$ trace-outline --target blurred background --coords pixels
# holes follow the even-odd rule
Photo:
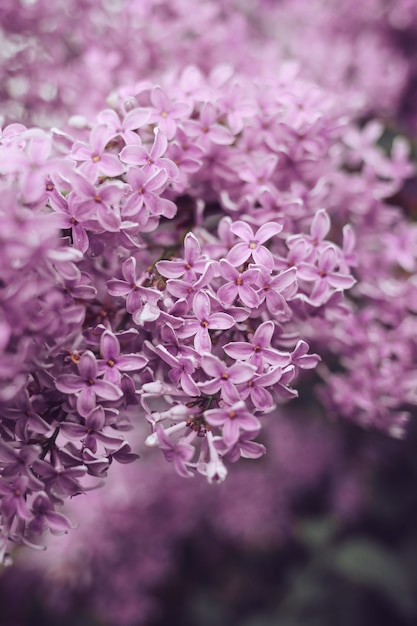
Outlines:
[[[308,396],[279,416],[271,416],[268,428],[268,453],[262,460],[234,465],[225,484],[209,485],[197,480],[184,481],[155,455],[140,459],[134,465],[115,467],[105,488],[74,499],[67,513],[81,525],[65,537],[51,538],[46,553],[22,548],[13,554],[14,565],[2,570],[0,578],[1,625],[6,626],[99,626],[148,624],[152,626],[274,626],[381,625],[410,626],[417,623],[417,493],[416,429],[401,443],[345,423],[332,424],[312,408]]]

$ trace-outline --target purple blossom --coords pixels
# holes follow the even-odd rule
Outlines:
[[[214,438],[211,432],[207,432],[207,443],[209,454],[209,459],[207,463],[201,464],[198,467],[198,471],[206,475],[209,483],[219,483],[224,481],[227,475],[227,470],[220,456],[216,447],[217,442]]]
[[[352,287],[356,281],[352,276],[333,271],[340,265],[336,249],[332,245],[328,245],[319,255],[317,261],[317,266],[306,263],[301,263],[298,268],[298,277],[314,284],[310,297],[311,301],[319,303],[325,303],[330,294],[331,288],[344,290]]]
[[[270,154],[260,163],[254,162],[242,167],[241,171],[239,173],[239,178],[245,183],[245,192],[255,201],[265,194],[274,197],[276,192],[275,186],[270,181],[278,162],[278,158],[275,154]]]
[[[165,135],[156,127],[154,141],[152,146],[148,151],[144,148],[139,140],[137,144],[129,145],[124,147],[120,154],[120,160],[126,164],[142,167],[144,171],[148,171],[153,173],[161,169],[165,170],[169,178],[176,179],[179,175],[179,170],[175,163],[169,159],[162,156],[167,152],[168,141]]]
[[[193,305],[195,319],[189,318],[185,320],[183,329],[180,330],[179,334],[183,339],[194,335],[194,346],[196,350],[202,352],[211,352],[211,340],[209,330],[222,330],[231,328],[235,324],[235,320],[231,315],[220,312],[211,312],[212,307],[209,296],[203,291],[201,291],[194,296]]]
[[[225,460],[232,462],[236,462],[241,458],[255,459],[259,458],[265,454],[266,450],[265,446],[252,440],[259,434],[259,427],[255,430],[242,431],[236,443],[231,446],[227,446],[224,441],[225,440],[220,439],[215,442],[217,448]]]
[[[81,215],[85,214],[94,216],[102,228],[111,232],[118,232],[121,225],[120,213],[118,209],[118,204],[122,195],[122,189],[115,185],[103,185],[97,188],[84,177],[78,174],[73,174],[71,181],[74,190],[80,200],[77,209],[78,213]]]
[[[191,356],[193,360],[197,359],[199,354],[195,349],[190,346],[186,345],[177,335],[173,327],[169,322],[161,328],[160,333],[164,346],[169,352],[175,355],[181,354],[179,355]],[[182,326],[182,322],[179,325],[180,328]]]
[[[243,241],[234,245],[227,256],[227,260],[233,267],[238,267],[244,263],[252,256],[254,262],[260,265],[272,270],[274,266],[274,260],[272,254],[266,247],[262,245],[264,243],[282,230],[282,225],[270,222],[260,227],[255,234],[248,223],[240,221],[236,221],[232,225],[229,229]]]
[[[231,342],[223,346],[224,351],[232,358],[242,360],[247,360],[256,367],[257,371],[262,373],[265,363],[269,365],[284,367],[290,363],[291,359],[289,353],[280,351],[271,347],[271,343],[275,330],[275,324],[271,321],[266,321],[260,325],[252,336],[249,342]]]
[[[146,365],[148,361],[143,355],[137,354],[120,354],[121,350],[119,340],[112,332],[105,330],[100,339],[100,350],[102,359],[98,360],[98,370],[101,375],[104,371],[103,379],[112,383],[119,387],[121,383],[122,372],[132,372],[142,369]]]
[[[35,459],[40,455],[41,451],[40,446],[27,445],[23,446],[19,449],[15,449],[1,440],[0,442],[0,463],[6,465],[1,475],[8,480],[12,480],[17,478],[22,475],[28,479],[28,488],[35,490],[42,489],[42,484],[31,471],[31,467]]]
[[[234,135],[240,134],[245,125],[245,120],[253,116],[256,110],[253,104],[249,100],[245,101],[244,96],[244,90],[242,85],[238,81],[234,81],[221,103],[221,105],[229,127]]]
[[[222,259],[219,265],[220,274],[228,282],[221,286],[217,292],[217,296],[222,304],[230,307],[238,296],[242,303],[250,308],[256,308],[260,301],[259,297],[254,288],[259,272],[258,268],[249,269],[241,273],[226,260]]]
[[[32,511],[34,516],[29,525],[29,530],[33,533],[38,534],[42,534],[47,527],[54,534],[62,534],[67,532],[76,526],[64,515],[54,510],[54,507],[48,496],[45,492],[39,492],[33,502]]]
[[[177,473],[181,476],[186,478],[194,475],[187,469],[186,464],[191,460],[194,455],[195,449],[192,445],[184,441],[171,442],[171,439],[166,434],[165,430],[160,425],[156,430],[159,446],[168,462],[173,462]]]
[[[167,172],[163,169],[151,171],[141,170],[135,167],[130,167],[127,173],[127,180],[132,190],[122,210],[123,216],[128,217],[139,215],[141,225],[146,228],[149,215],[154,216],[163,216],[170,219],[175,216],[177,209],[175,204],[171,201],[159,195],[165,190],[167,182]]]
[[[295,268],[290,268],[275,276],[272,276],[270,271],[265,269],[261,270],[258,282],[259,289],[258,293],[259,303],[265,302],[266,308],[274,317],[288,319],[291,317],[291,312],[286,300],[297,293],[297,283],[296,279],[297,275]]]
[[[313,249],[313,255],[307,259],[302,259],[310,261],[314,259],[318,253],[322,252],[329,244],[325,239],[330,230],[331,224],[330,218],[324,209],[320,209],[315,215],[312,221],[310,229],[310,236],[296,235],[288,238],[287,242],[290,248],[302,241],[306,242]]]
[[[113,401],[120,399],[123,395],[121,389],[111,382],[104,380],[98,378],[99,374],[98,364],[93,353],[87,350],[83,354],[80,359],[78,365],[79,375],[69,374],[63,374],[58,377],[55,382],[56,388],[60,391],[66,394],[76,394],[77,398],[77,410],[81,416],[85,417],[95,408],[97,397],[104,400]]]
[[[97,406],[90,411],[85,417],[84,424],[68,421],[61,424],[60,429],[61,433],[69,439],[73,439],[77,441],[81,440],[84,447],[89,449],[94,455],[97,451],[97,441],[101,442],[106,448],[113,449],[118,449],[123,441],[120,437],[109,435],[102,431],[106,425],[106,416],[105,411],[102,406]]]
[[[85,476],[86,472],[85,466],[80,464],[76,465],[76,460],[70,465],[65,467],[57,455],[54,455],[53,463],[47,462],[39,459],[34,462],[34,469],[44,483],[46,492],[52,496],[57,501],[62,502],[61,498],[66,498],[83,492],[83,488],[80,483],[79,479]]]
[[[171,368],[168,375],[171,381],[176,384],[180,384],[185,393],[191,397],[200,395],[200,390],[192,376],[196,369],[196,360],[191,356],[185,356],[181,355],[175,356],[170,353],[164,346],[159,345],[154,348],[157,353]]]
[[[158,318],[160,312],[156,303],[160,298],[160,293],[156,290],[150,289],[137,284],[139,280],[136,273],[136,258],[130,257],[124,261],[122,268],[122,273],[125,280],[112,279],[107,282],[108,292],[114,296],[127,296],[126,303],[126,311],[137,316],[138,321],[142,315],[144,320],[153,321]]]
[[[58,167],[58,163],[54,162],[50,157],[52,152],[52,140],[50,135],[38,129],[32,129],[22,133],[25,141],[25,150],[20,149],[15,151],[7,150],[7,157],[2,164],[2,171],[11,172],[18,172],[20,179],[20,190],[27,203],[33,203],[44,197],[45,186],[45,182],[49,174]]]
[[[179,120],[188,117],[192,109],[192,105],[185,101],[172,101],[163,89],[156,85],[151,91],[150,98],[153,108],[149,121],[157,124],[158,126],[168,139],[172,139],[175,134]]]
[[[72,159],[81,163],[80,169],[85,176],[91,179],[95,180],[99,174],[111,177],[117,176],[125,172],[125,168],[120,162],[117,156],[106,151],[106,147],[112,136],[111,131],[104,124],[100,124],[92,129],[89,139],[89,144],[81,142],[74,144],[71,156]]]
[[[210,102],[205,102],[200,112],[199,121],[189,121],[185,124],[187,133],[188,131],[191,136],[199,136],[199,142],[203,147],[207,147],[211,142],[218,145],[229,145],[233,143],[234,137],[228,128],[219,124],[218,121],[218,114],[214,105]]]
[[[210,425],[222,428],[222,436],[225,444],[229,447],[234,445],[238,441],[240,433],[240,428],[244,431],[254,431],[258,429],[260,425],[259,421],[253,414],[248,411],[244,402],[240,400],[228,406],[228,405],[218,409],[209,409],[204,413],[205,418]]]
[[[26,476],[17,477],[11,484],[0,478],[0,495],[3,496],[1,502],[1,513],[4,518],[9,527],[15,515],[24,520],[30,520],[33,516],[27,505],[26,496],[28,489],[29,478]]]
[[[201,273],[206,269],[208,258],[202,255],[200,243],[193,233],[187,233],[184,242],[184,255],[183,259],[172,259],[169,261],[159,261],[156,266],[159,272],[164,276],[168,278],[179,278],[184,276],[185,280],[195,280],[195,273]]]
[[[295,348],[291,354],[291,363],[302,369],[311,369],[315,367],[320,360],[320,356],[316,354],[308,354],[309,347],[307,343],[303,340],[299,340]]]
[[[243,363],[236,363],[230,366],[226,366],[226,364],[217,357],[211,354],[204,354],[201,359],[201,366],[205,373],[211,377],[210,381],[200,383],[200,388],[202,392],[209,395],[213,395],[220,391],[223,399],[230,404],[235,403],[239,396],[236,385],[244,383],[251,379],[256,370],[254,366]]]
[[[150,113],[149,109],[143,108],[136,108],[126,113],[122,120],[121,120],[118,114],[113,109],[107,109],[99,112],[97,119],[98,123],[106,126],[112,134],[111,137],[115,137],[120,135],[127,144],[138,139],[139,136],[134,131],[145,126],[148,122],[150,117]]]
[[[270,411],[274,406],[274,402],[273,395],[264,387],[271,387],[280,381],[282,377],[282,368],[278,366],[271,368],[263,374],[255,373],[253,375],[244,385],[239,386],[239,395],[245,401],[249,396],[251,401],[256,409],[265,412]]]
[[[275,258],[275,265],[277,270],[284,270],[298,267],[300,263],[309,261],[315,257],[314,250],[310,243],[307,242],[305,236],[302,236],[291,242],[291,247],[285,256],[279,256]]]
[[[195,294],[201,290],[209,286],[217,272],[217,263],[213,261],[208,261],[205,269],[198,280],[193,280],[189,277],[188,282],[184,280],[169,279],[167,282],[167,290],[173,295],[178,298],[184,299],[190,302],[193,300]],[[184,274],[190,275],[191,271],[187,270]]]
[[[90,207],[90,211],[86,211],[85,207],[80,206],[78,199],[74,194],[70,194],[68,200],[60,196],[52,201],[51,203],[56,212],[59,217],[59,222],[62,229],[71,229],[73,245],[84,254],[89,249],[89,240],[88,231],[93,231],[97,228],[95,207]]]

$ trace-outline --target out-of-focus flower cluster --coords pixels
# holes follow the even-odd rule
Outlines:
[[[313,83],[294,61],[282,61],[282,50],[271,36],[263,58],[255,56],[266,24],[250,27],[250,17],[230,3],[205,2],[196,27],[187,2],[98,6],[95,2],[66,4],[67,13],[80,27],[69,40],[57,24],[56,8],[40,1],[32,5],[4,8],[4,32],[15,33],[14,62],[34,78],[19,93],[18,75],[3,80],[14,117],[23,105],[29,126],[14,122],[3,127],[0,144],[1,231],[0,334],[0,471],[1,555],[10,542],[32,544],[45,529],[61,534],[73,525],[57,508],[65,500],[100,485],[113,461],[127,463],[135,459],[126,433],[142,421],[147,422],[146,445],[158,448],[181,476],[205,475],[210,483],[225,480],[228,463],[261,456],[266,449],[258,439],[264,415],[295,396],[304,370],[317,369],[323,382],[319,395],[332,412],[400,437],[416,400],[416,229],[390,200],[413,174],[406,141],[397,136],[388,155],[377,145],[385,129],[378,121],[357,124],[367,108],[350,96]],[[75,118],[66,127],[43,129],[29,125],[47,109],[40,81],[50,63],[57,92],[50,100],[58,117],[74,111],[73,100],[83,95],[87,116]],[[138,27],[144,38],[140,46],[151,55],[131,64]],[[126,79],[127,84],[113,91],[108,107],[99,111],[96,100]],[[21,42],[31,28],[33,11],[43,36]],[[230,48],[232,64],[217,63],[221,51]],[[235,39],[214,48],[229,28]],[[245,44],[250,43],[247,62],[237,61]],[[50,38],[49,56],[43,65],[38,61]],[[197,64],[190,65],[190,47],[197,55]],[[70,40],[78,51],[69,61]],[[13,63],[1,67],[6,74],[13,70]],[[58,77],[61,62],[69,72]]]
[[[280,64],[289,58],[298,61],[304,76],[338,93],[343,92],[346,106],[356,113],[383,116],[389,123],[400,124],[415,134],[417,126],[415,113],[417,74],[416,53],[417,13],[413,0],[371,0],[359,6],[352,0],[336,3],[323,0],[261,0],[251,3],[234,0],[202,0],[197,16],[188,0],[57,0],[52,4],[46,0],[4,0],[0,9],[1,38],[0,93],[3,114],[10,120],[18,119],[46,127],[64,122],[68,114],[90,114],[101,108],[104,100],[114,87],[135,82],[140,77],[150,80],[162,71],[173,69],[173,59],[180,59],[183,64],[195,64],[205,73],[226,59],[237,69],[256,77],[260,56],[265,64]]]

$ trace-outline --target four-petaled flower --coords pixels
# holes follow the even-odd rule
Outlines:
[[[164,133],[168,139],[172,139],[175,135],[179,120],[188,116],[192,109],[192,105],[185,101],[172,101],[163,89],[156,85],[151,91],[150,98],[153,108],[150,115],[149,122],[157,124]]]
[[[244,241],[236,243],[227,255],[227,260],[232,266],[237,267],[243,264],[252,256],[253,260],[258,264],[272,270],[274,267],[274,259],[271,253],[263,244],[281,231],[283,227],[279,224],[274,222],[269,222],[261,226],[254,235],[252,228],[248,223],[241,221],[237,221],[231,225],[230,230]]]
[[[254,365],[261,374],[265,363],[271,365],[284,367],[290,363],[291,357],[289,353],[277,350],[271,347],[271,343],[275,328],[274,322],[270,321],[266,321],[258,327],[249,342],[231,342],[223,346],[224,352],[234,359],[247,360]]]
[[[217,296],[222,304],[226,306],[231,306],[238,295],[242,303],[250,308],[256,308],[260,301],[259,296],[253,287],[259,275],[259,269],[253,268],[240,272],[225,259],[221,259],[219,266],[220,274],[227,282],[218,289]]]
[[[172,179],[178,178],[179,172],[177,165],[171,160],[162,156],[167,152],[168,142],[166,136],[156,127],[154,133],[155,135],[153,144],[150,149],[145,149],[138,137],[135,143],[131,143],[123,148],[120,154],[120,160],[125,163],[143,168],[143,170],[153,173],[161,169],[166,171],[166,174]]]
[[[115,296],[127,296],[126,303],[126,310],[128,313],[141,315],[147,321],[152,321],[158,318],[160,312],[156,303],[161,297],[159,291],[138,284],[139,280],[136,273],[136,258],[130,257],[122,264],[122,273],[125,280],[112,279],[107,282],[109,294]]]
[[[116,386],[120,386],[122,377],[121,372],[130,372],[140,370],[148,363],[148,359],[142,355],[138,354],[120,354],[120,343],[116,336],[107,330],[101,335],[100,344],[100,351],[103,358],[98,361],[99,374],[104,373],[103,379],[115,384]]]
[[[234,403],[239,399],[239,395],[236,385],[244,383],[250,380],[256,371],[256,367],[245,363],[236,363],[230,366],[226,366],[226,364],[217,357],[211,354],[204,354],[201,359],[201,366],[205,373],[211,377],[210,381],[200,383],[200,388],[203,393],[210,395],[216,394],[220,390],[223,399],[230,403]]]
[[[55,382],[56,388],[63,393],[68,394],[76,394],[77,398],[76,403],[78,413],[84,418],[95,408],[97,396],[103,400],[114,401],[119,400],[123,395],[121,389],[109,381],[98,379],[99,373],[97,360],[92,352],[87,350],[83,354],[78,363],[79,375],[69,374],[63,374],[58,377]]]
[[[232,446],[238,441],[240,433],[240,428],[244,431],[252,431],[257,430],[260,426],[260,422],[253,414],[249,412],[244,401],[240,400],[230,405],[226,405],[217,409],[210,409],[205,411],[204,416],[205,420],[212,426],[218,426],[222,427],[222,434],[224,442],[228,446]]]
[[[169,378],[176,384],[180,384],[185,393],[191,397],[200,395],[200,390],[192,376],[196,369],[196,360],[191,356],[186,356],[179,354],[175,356],[171,353],[162,345],[158,345],[155,349],[157,353],[171,368],[168,374]]]
[[[101,442],[106,448],[114,449],[118,449],[123,442],[122,438],[108,435],[102,431],[106,425],[106,415],[102,406],[97,406],[85,417],[84,424],[77,423],[68,421],[61,424],[61,432],[69,439],[82,440],[84,447],[90,449],[94,454],[97,450],[97,440]]]
[[[302,279],[309,282],[315,282],[310,297],[311,301],[318,304],[322,304],[326,302],[331,293],[331,288],[343,290],[351,288],[356,282],[354,278],[350,275],[341,273],[334,270],[341,265],[337,251],[333,245],[329,245],[325,249],[321,251],[317,259],[317,266],[309,263],[301,263],[298,267],[298,276]]]
[[[240,396],[244,401],[249,396],[256,409],[266,412],[270,410],[274,406],[272,394],[264,387],[271,387],[278,382],[279,382],[282,376],[282,367],[276,366],[262,374],[255,373],[252,378],[243,385],[238,387]]]
[[[260,288],[258,292],[258,296],[261,303],[265,302],[266,307],[271,314],[275,317],[289,319],[291,315],[290,309],[286,301],[297,292],[296,268],[290,268],[275,276],[271,276],[271,272],[266,269],[261,270],[258,282]]]
[[[159,444],[159,446],[168,462],[174,462],[175,469],[180,476],[185,477],[191,477],[193,474],[186,468],[186,463],[190,461],[195,454],[195,447],[185,441],[179,440],[175,442],[170,439],[161,426],[157,426],[156,433]]]
[[[195,349],[201,353],[206,352],[210,352],[212,345],[209,330],[222,330],[231,328],[235,323],[234,319],[231,315],[220,312],[211,312],[211,305],[209,297],[203,290],[194,296],[193,307],[195,317],[190,319],[185,319],[184,328],[180,329],[179,336],[186,338],[195,335],[194,344]]]
[[[160,260],[156,265],[158,272],[165,277],[170,278],[179,278],[183,276],[185,280],[195,280],[195,273],[202,274],[206,268],[209,259],[201,254],[201,246],[196,236],[192,233],[187,233],[184,242],[184,255],[183,259]]]
[[[28,488],[29,478],[26,476],[18,476],[11,485],[1,478],[0,479],[0,496],[2,496],[0,510],[3,517],[3,522],[10,524],[15,516],[17,516],[24,520],[30,520],[33,516],[28,507],[26,500],[26,495]]]
[[[190,120],[184,125],[191,136],[199,136],[199,141],[202,146],[207,148],[211,142],[218,145],[228,145],[232,144],[234,140],[234,136],[228,128],[218,123],[218,118],[219,116],[214,105],[210,102],[206,102],[201,109],[199,120]]]
[[[105,124],[101,124],[94,127],[90,134],[90,144],[79,142],[75,143],[70,156],[74,160],[82,163],[80,169],[88,178],[94,181],[98,175],[102,175],[112,177],[118,176],[125,171],[125,167],[120,161],[117,155],[106,152],[106,147],[113,134]]]

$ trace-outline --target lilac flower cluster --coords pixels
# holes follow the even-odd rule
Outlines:
[[[356,123],[364,108],[301,77],[298,67],[289,60],[272,69],[253,58],[241,72],[224,63],[203,69],[181,63],[146,80],[132,81],[112,93],[111,107],[62,129],[41,130],[15,123],[4,126],[0,141],[1,232],[0,333],[0,472],[1,556],[10,542],[33,544],[33,536],[47,530],[63,533],[73,525],[57,509],[65,499],[100,485],[113,461],[126,463],[136,458],[123,434],[145,419],[149,429],[144,438],[148,447],[158,447],[180,476],[205,475],[210,483],[225,480],[228,462],[260,457],[266,449],[258,440],[264,415],[295,395],[302,371],[316,368],[326,384],[320,394],[332,411],[401,437],[411,407],[417,403],[414,377],[417,348],[414,331],[416,248],[416,233],[401,210],[387,203],[413,174],[405,141],[397,137],[388,156],[376,145],[384,129],[376,120],[362,126]],[[186,29],[185,2],[178,2],[178,22]],[[211,21],[219,13],[217,3],[205,3]]]

